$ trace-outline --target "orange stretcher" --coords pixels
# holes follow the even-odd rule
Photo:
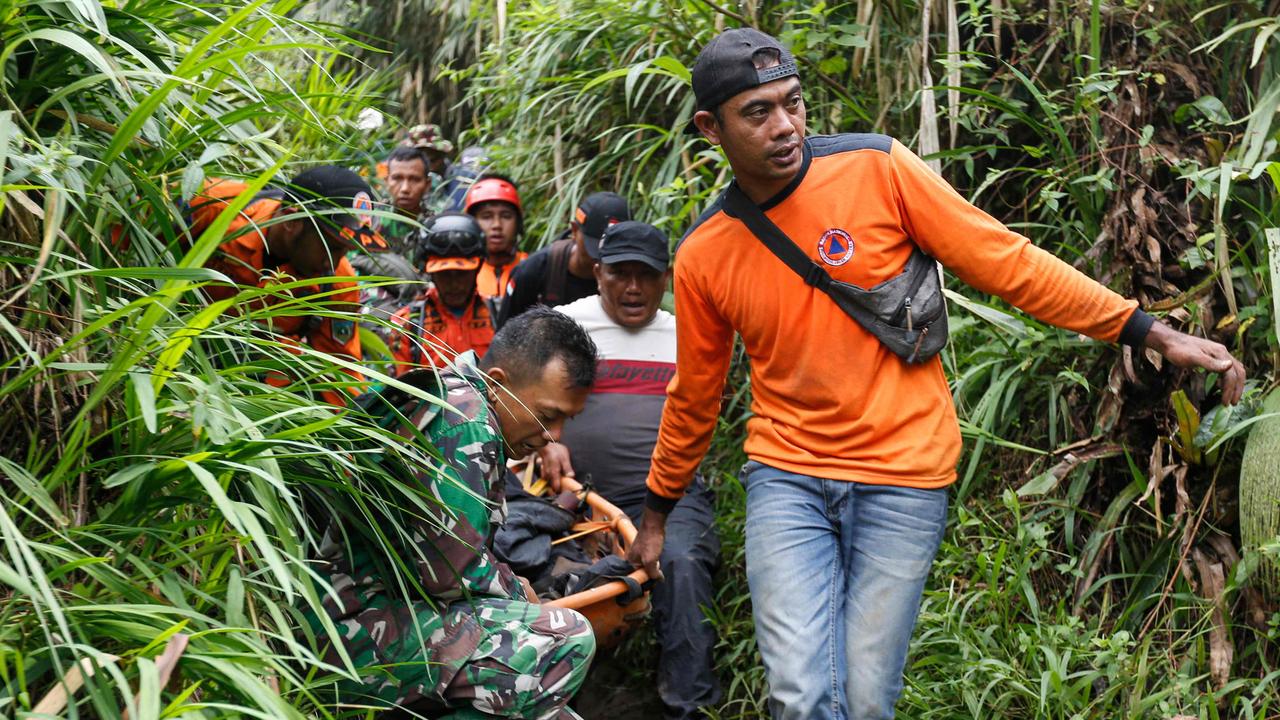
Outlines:
[[[554,600],[548,601],[546,605],[571,609],[581,613],[591,622],[599,648],[615,647],[638,625],[648,616],[650,609],[649,593],[641,587],[650,580],[644,569],[638,569],[629,574],[626,580],[617,580]],[[600,557],[610,553],[624,555],[636,536],[636,529],[628,516],[598,493],[587,491],[584,501],[590,509],[590,522],[575,526],[575,536],[589,556]],[[561,479],[561,490],[581,494],[584,488],[571,477]]]

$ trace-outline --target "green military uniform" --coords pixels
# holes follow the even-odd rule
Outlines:
[[[392,252],[398,253],[409,259],[414,258],[413,234],[418,231],[419,226],[411,224],[407,219],[383,217],[379,219],[379,232],[388,243]],[[426,209],[424,198],[423,210],[415,219],[420,223],[424,223],[430,216]]]
[[[378,218],[378,231],[392,248],[392,251],[411,258],[412,254],[410,244],[410,235],[418,230],[416,226],[398,218]],[[419,220],[421,223],[422,216]]]
[[[412,551],[402,557],[425,593],[405,599],[397,583],[377,570],[376,554],[356,538],[347,544],[337,523],[330,527],[321,548],[323,570],[338,597],[325,599],[325,608],[361,677],[360,683],[344,680],[337,685],[344,703],[385,707],[393,704],[427,714],[453,711],[454,720],[501,717],[567,720],[580,717],[565,705],[582,683],[596,646],[589,623],[578,612],[528,603],[520,580],[491,554],[492,533],[505,517],[503,476],[506,471],[500,431],[473,353],[465,353],[457,359],[457,369],[440,376],[442,396],[452,410],[414,400],[400,408],[413,424],[398,431],[408,439],[419,429],[441,452],[443,467],[416,473],[437,505],[425,512],[436,516],[411,522]],[[315,617],[308,618],[327,662],[343,665]]]

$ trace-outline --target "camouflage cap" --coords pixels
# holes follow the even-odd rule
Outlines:
[[[444,138],[440,127],[435,124],[421,124],[410,127],[401,144],[426,150],[433,150],[448,154],[453,151],[453,145],[448,139]]]

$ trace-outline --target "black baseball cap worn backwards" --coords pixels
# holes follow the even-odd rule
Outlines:
[[[669,240],[662,231],[650,224],[637,221],[625,221],[609,226],[606,230],[599,244],[600,262],[604,264],[612,264],[630,261],[642,262],[659,271],[667,271],[670,261]]]
[[[697,111],[713,111],[726,101],[739,93],[770,82],[799,74],[794,56],[775,38],[751,27],[727,30],[711,40],[700,53],[692,69],[691,76]],[[779,65],[757,70],[752,57],[761,50],[770,50],[778,53]]]

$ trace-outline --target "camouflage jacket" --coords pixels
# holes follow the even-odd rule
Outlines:
[[[407,221],[398,218],[379,218],[379,232],[389,244],[391,251],[399,254],[412,261],[416,253],[416,235],[418,228]],[[429,216],[425,211],[416,218],[419,223],[424,222]]]
[[[508,566],[496,560],[491,548],[493,535],[505,518],[504,475],[506,468],[500,430],[473,353],[463,353],[455,362],[456,369],[440,374],[441,394],[449,409],[423,402],[406,415],[414,427],[402,426],[397,433],[410,440],[418,429],[439,451],[444,461],[439,467],[420,467],[414,475],[426,490],[428,509],[404,515],[411,527],[405,528],[413,546],[401,555],[405,566],[410,567],[430,600],[437,601],[441,611],[448,602],[470,597],[491,597],[526,601],[522,584]],[[338,620],[360,612],[375,593],[401,593],[395,579],[380,577],[372,561],[375,551],[352,534],[331,525],[321,546],[322,573],[328,576],[341,604],[334,605],[332,596],[324,601],[331,617]]]

